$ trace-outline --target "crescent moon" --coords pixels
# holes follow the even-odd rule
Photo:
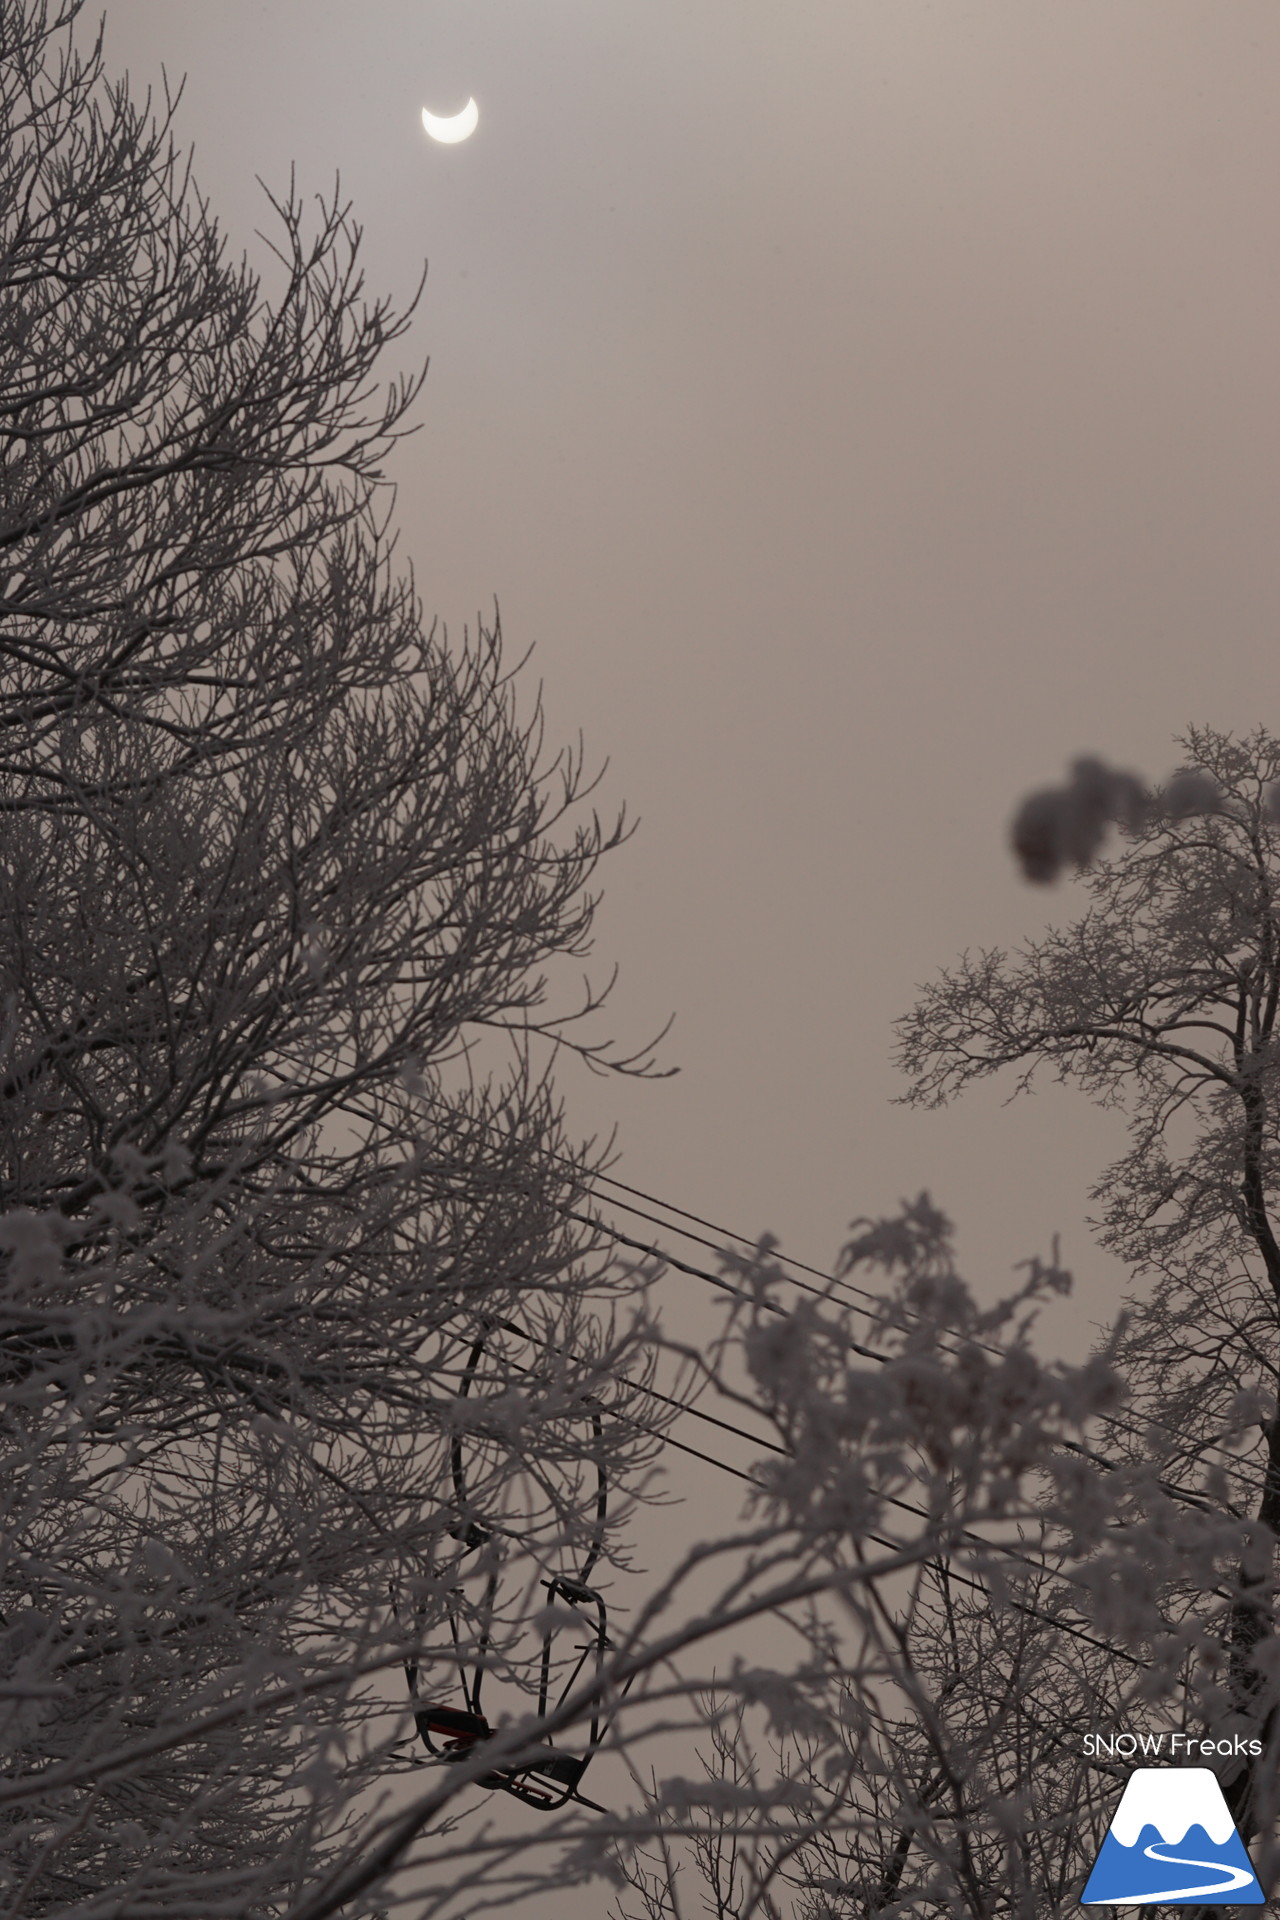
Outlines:
[[[463,141],[472,134],[478,123],[478,109],[474,98],[470,98],[464,108],[458,114],[448,117],[442,117],[431,114],[426,108],[422,109],[422,121],[427,134],[436,141],[451,144]]]

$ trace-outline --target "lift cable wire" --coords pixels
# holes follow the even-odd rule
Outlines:
[[[1064,1619],[1056,1617],[1025,1601],[1009,1600],[1011,1610],[1038,1621],[1138,1670],[1149,1669],[1150,1663]],[[614,1418],[620,1418],[639,1431],[652,1435],[661,1445],[673,1447],[766,1492],[768,1486],[757,1476],[649,1426],[631,1415],[594,1400],[588,1403]],[[692,1408],[657,1389],[632,1381],[631,1386],[686,1415],[691,1415],[783,1457],[794,1457],[788,1449],[696,1408]],[[989,1589],[981,1579],[966,1574],[930,1555],[923,1562],[944,1582],[952,1581],[990,1599]],[[966,1530],[962,1537],[986,1550],[1012,1554],[1036,1572],[1051,1573],[1049,1567],[998,1543],[987,1542]],[[573,1803],[609,1817],[612,1811],[582,1793],[578,1782],[586,1761],[577,1766],[577,1778],[571,1793],[558,1801],[558,1805]],[[526,1329],[502,1318],[488,1324],[511,1332],[533,1346],[557,1353],[561,1350],[537,1338]],[[871,1532],[865,1538],[895,1555],[903,1552],[903,1542]],[[833,1800],[860,1815],[866,1810],[845,1794],[833,1794]],[[1051,1744],[1066,1751],[1070,1744],[1061,1734],[1041,1728]],[[925,1511],[887,1495],[888,1503],[925,1518]],[[478,1784],[490,1786],[504,1785],[511,1792],[511,1780],[496,1776],[482,1779]],[[604,1738],[594,1738],[588,1752],[588,1761]],[[531,1371],[515,1362],[511,1363],[523,1374]],[[517,1797],[532,1799],[530,1795],[518,1792]],[[552,1761],[563,1757],[555,1754]]]
[[[678,1219],[664,1219],[606,1193],[600,1199],[718,1254],[723,1246],[677,1224],[681,1218],[754,1250],[758,1242],[692,1211],[666,1201],[600,1170],[590,1174],[593,1185],[614,1187]],[[769,1258],[823,1282],[820,1288],[793,1276],[791,1283],[804,1292],[845,1305],[878,1321],[883,1320],[883,1305],[877,1296],[848,1278],[833,1276],[776,1246],[769,1249]],[[724,1284],[698,1267],[688,1266],[659,1246],[632,1240],[606,1224],[552,1203],[564,1216],[597,1226],[621,1244],[649,1253],[671,1267],[719,1285]],[[1256,1499],[1260,1496],[1261,1486],[1243,1472],[1239,1458],[1218,1441],[1205,1441],[1203,1450],[1218,1454],[1239,1477],[1246,1492]],[[1078,1442],[1063,1441],[1062,1446],[1114,1472],[1118,1463]],[[1107,1423],[1118,1434],[1141,1442],[1144,1432],[1135,1421],[1111,1414]],[[580,1175],[582,1166],[567,1156],[548,1152],[545,1158]],[[1157,1428],[1177,1438],[1177,1430],[1152,1414],[1144,1423],[1146,1429]],[[1006,1350],[994,1343],[979,1341],[972,1343],[995,1357],[1006,1358]],[[838,1288],[870,1303],[870,1308],[854,1306],[833,1290]],[[902,1331],[911,1332],[910,1320],[889,1320]],[[1173,1495],[1195,1503],[1197,1497],[1183,1489]],[[971,1338],[954,1329],[942,1329],[953,1338]],[[1173,1492],[1173,1483],[1160,1482],[1166,1491]]]
[[[564,1207],[556,1207],[565,1216],[597,1229],[616,1242],[634,1250],[647,1253],[682,1272],[701,1279],[723,1291],[749,1301],[751,1296],[731,1282],[704,1269],[681,1260],[658,1245],[637,1241],[596,1216],[586,1215]],[[1056,1443],[1064,1449],[1088,1459],[1108,1472],[1121,1471],[1119,1463],[1079,1442],[1064,1439]],[[1180,1487],[1175,1483],[1160,1480],[1156,1483],[1168,1496],[1200,1511],[1213,1511],[1208,1502],[1193,1490]],[[888,1356],[862,1344],[851,1336],[845,1336],[848,1349],[881,1365],[888,1364]],[[777,1302],[765,1299],[762,1304],[773,1313],[787,1318],[787,1309]],[[1002,1358],[1007,1357],[1006,1351],[995,1346],[982,1349]],[[806,1288],[811,1292],[818,1293],[817,1288]]]
[[[882,1321],[901,1332],[912,1332],[912,1321],[908,1319],[887,1319],[876,1296],[862,1286],[822,1271],[820,1267],[811,1267],[803,1260],[796,1260],[792,1254],[783,1254],[780,1248],[770,1248],[770,1260],[782,1261],[825,1282],[825,1286],[817,1286],[793,1279],[791,1283],[807,1294],[812,1294],[821,1300],[829,1300],[838,1306],[852,1306],[853,1313],[865,1313],[865,1317]],[[717,1254],[722,1251],[722,1244],[681,1227],[674,1221],[667,1221],[655,1213],[648,1213],[624,1200],[616,1200],[612,1194],[604,1194],[603,1198],[612,1206],[616,1206],[629,1213],[635,1213],[666,1233],[676,1233]],[[710,1227],[713,1233],[719,1233],[749,1246],[753,1242],[728,1227],[716,1227],[713,1221],[702,1221],[697,1213],[689,1213],[689,1219],[696,1219],[702,1227]],[[1109,1415],[1109,1424],[1119,1434],[1127,1434],[1132,1438],[1140,1438],[1140,1431],[1133,1421],[1127,1421],[1116,1415]],[[1240,1473],[1240,1460],[1217,1440],[1206,1440],[1205,1451],[1218,1453]],[[874,1314],[869,1308],[859,1308],[844,1300],[834,1288],[844,1288],[844,1292],[860,1293],[865,1300],[871,1300],[877,1309]],[[974,1344],[985,1354],[1004,1359],[1007,1350],[991,1340],[975,1340]],[[1094,1453],[1074,1442],[1063,1442],[1063,1446],[1067,1446],[1102,1465],[1116,1466],[1101,1453]],[[1152,1416],[1147,1427],[1160,1427],[1171,1435],[1177,1430]],[[970,1337],[953,1329],[941,1329],[956,1340]],[[1259,1493],[1259,1488],[1245,1477],[1245,1485],[1254,1497]],[[653,1206],[667,1207],[669,1203],[645,1194]],[[662,1259],[662,1250],[654,1247],[654,1251]],[[670,1208],[670,1212],[684,1212],[679,1208]],[[637,1192],[637,1188],[629,1187],[627,1192]]]
[[[752,1473],[639,1421],[634,1416],[601,1402],[604,1412],[659,1441],[766,1492],[768,1484]],[[795,1458],[789,1449],[681,1402],[655,1388],[636,1382],[628,1382],[634,1389],[677,1409],[683,1415],[699,1419],[784,1458]],[[1138,1668],[1150,1665],[1125,1650],[1026,1602],[1009,1602],[1014,1609]],[[987,1553],[995,1553],[1018,1561],[1032,1571],[1079,1584],[1074,1576],[1054,1570],[1045,1563],[1007,1543],[991,1542],[965,1528],[960,1535],[965,1542]],[[989,1597],[989,1590],[983,1581],[943,1565],[934,1555],[924,1562],[939,1573]],[[887,1493],[882,1496],[886,1503],[916,1517],[928,1519],[927,1511]],[[536,1346],[545,1345],[525,1329],[506,1319],[493,1322]],[[867,1539],[895,1554],[903,1550],[903,1542],[869,1532]],[[513,1362],[522,1373],[530,1371]]]
[[[678,1270],[703,1280],[719,1289],[749,1302],[751,1297],[733,1283],[680,1259],[661,1248],[638,1241],[596,1217],[557,1205],[556,1210],[566,1217],[597,1229],[613,1240],[634,1250],[650,1254]],[[1128,1652],[1025,1606],[1020,1609],[1137,1666],[1147,1666]],[[1006,1544],[991,1542],[967,1532],[964,1537],[986,1552],[996,1552],[1019,1561],[1033,1570],[1048,1574],[1052,1571],[1044,1562],[1033,1558]],[[699,1418],[740,1434],[750,1442],[780,1453],[786,1451],[702,1412],[673,1401],[651,1388],[641,1386],[642,1391],[678,1406],[683,1414]],[[755,1477],[667,1435],[657,1435],[660,1441],[717,1466],[739,1478],[760,1486]],[[1194,1493],[1161,1481],[1158,1485],[1167,1496],[1202,1512],[1210,1510],[1202,1499]],[[1116,1464],[1074,1442],[1063,1440],[1059,1445],[1092,1460],[1108,1471],[1118,1471]],[[888,1357],[846,1336],[847,1348],[882,1365],[890,1364]],[[887,1502],[921,1517],[926,1517],[922,1510],[892,1496],[884,1495]],[[524,1329],[511,1322],[496,1322],[533,1344],[540,1344]],[[787,1310],[777,1302],[765,1300],[762,1304],[776,1314],[786,1318]],[[899,1544],[882,1540],[877,1536],[869,1536],[878,1543],[899,1551]],[[980,1581],[965,1581],[979,1590],[987,1591]],[[615,1413],[614,1417],[621,1417],[638,1426],[632,1417]],[[1058,1575],[1071,1580],[1070,1575]]]
[[[840,1304],[848,1304],[833,1289],[840,1288],[872,1303],[876,1311],[859,1307],[852,1308],[882,1322],[885,1318],[878,1297],[846,1278],[830,1275],[773,1246],[769,1251],[769,1258],[787,1265],[826,1283],[820,1288],[793,1277],[792,1282],[799,1290]],[[652,1205],[692,1220],[712,1231],[751,1247],[749,1238],[602,1174],[596,1177],[648,1201]],[[610,1195],[604,1195],[606,1203],[632,1213],[667,1232],[673,1232],[714,1252],[722,1251],[721,1244]],[[1118,1433],[1140,1440],[1141,1432],[1136,1423],[1116,1415],[1108,1416],[1109,1425]],[[1114,1469],[1115,1463],[1077,1443],[1063,1442],[1074,1451]],[[1221,1455],[1239,1473],[1240,1461],[1217,1441],[1208,1441],[1205,1448]],[[996,1343],[975,1341],[980,1350],[996,1357],[1005,1357],[1006,1350]],[[1153,1416],[1145,1424],[1176,1436],[1177,1430]],[[886,1323],[910,1333],[911,1321],[890,1319]],[[1257,1496],[1261,1488],[1242,1475],[1247,1490]],[[954,1329],[943,1329],[953,1338],[968,1338]],[[653,1249],[659,1257],[663,1257],[661,1248]]]
[[[650,1256],[666,1265],[750,1303],[751,1295],[731,1282],[677,1256],[665,1248],[629,1236],[601,1218],[552,1202],[554,1210],[623,1246]],[[882,1310],[873,1315],[868,1309],[842,1300],[832,1290],[841,1286],[881,1309],[877,1297],[852,1282],[840,1280],[772,1247],[769,1256],[825,1283],[821,1289],[796,1278],[792,1283],[802,1290],[870,1317],[882,1318]],[[1024,1602],[1010,1602],[1014,1609],[1132,1666],[1144,1669],[1149,1663],[1067,1621]],[[765,1491],[765,1485],[757,1476],[656,1429],[649,1428],[629,1414],[606,1408],[613,1416],[656,1438],[660,1445],[669,1446]],[[675,1408],[683,1415],[697,1418],[769,1451],[789,1458],[788,1450],[696,1408],[689,1407],[654,1388],[631,1382],[638,1390]],[[594,1178],[750,1247],[755,1243],[703,1217],[674,1206],[605,1174]],[[1035,1572],[1076,1582],[1007,1544],[988,1541],[966,1530],[962,1537],[980,1550],[1014,1558]],[[695,1233],[606,1194],[603,1198],[655,1225],[718,1253],[722,1248]],[[926,1563],[938,1573],[987,1596],[986,1583],[930,1558]],[[1193,1492],[1166,1481],[1157,1482],[1166,1495],[1197,1510],[1206,1511],[1206,1502]],[[1118,1470],[1117,1463],[1081,1444],[1064,1440],[1058,1444],[1111,1472]],[[847,1349],[879,1364],[888,1364],[888,1357],[846,1335]],[[509,1321],[495,1322],[533,1345],[540,1345],[528,1331]],[[887,1494],[886,1502],[925,1519],[925,1511]],[[901,1543],[879,1535],[868,1535],[874,1543],[892,1551],[901,1551]],[[980,1349],[1002,1359],[1008,1351],[992,1344],[976,1342]],[[774,1300],[759,1302],[772,1312],[786,1318],[787,1309]],[[945,1330],[954,1338],[968,1338],[955,1329]],[[1228,1455],[1233,1467],[1239,1472],[1239,1461]],[[563,1156],[548,1156],[572,1166]]]

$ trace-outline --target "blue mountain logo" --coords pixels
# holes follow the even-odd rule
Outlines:
[[[1215,1774],[1208,1768],[1145,1768],[1136,1770],[1127,1783],[1083,1895],[1081,1905],[1189,1904],[1233,1906],[1265,1903],[1263,1895]]]

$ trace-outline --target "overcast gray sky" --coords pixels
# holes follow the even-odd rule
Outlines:
[[[1280,13],[1269,0],[1070,0],[343,0],[108,0],[107,62],[139,82],[188,75],[177,129],[238,252],[267,211],[257,185],[328,192],[337,171],[364,227],[370,287],[407,297],[427,256],[428,286],[401,364],[432,355],[418,435],[398,453],[399,525],[428,609],[459,629],[498,599],[511,652],[534,645],[552,732],[612,761],[602,794],[641,815],[639,836],[605,869],[600,961],[621,966],[614,1025],[633,1044],[677,1014],[663,1057],[680,1076],[652,1085],[565,1082],[581,1129],[620,1125],[621,1178],[823,1264],[851,1218],[926,1187],[957,1222],[962,1265],[986,1296],[1059,1229],[1078,1295],[1046,1325],[1047,1339],[1076,1354],[1114,1303],[1119,1274],[1085,1233],[1086,1189],[1122,1136],[1078,1096],[1052,1089],[1006,1110],[993,1090],[935,1116],[894,1108],[889,1026],[921,982],[966,946],[1017,942],[1080,904],[1072,885],[1044,895],[1018,881],[1004,839],[1014,802],[1086,749],[1161,778],[1188,721],[1241,730],[1276,720],[1278,249]],[[472,94],[482,118],[466,145],[432,145],[419,111],[454,112]]]
[[[428,608],[457,628],[498,599],[512,651],[534,644],[553,732],[612,760],[603,792],[640,813],[639,837],[606,870],[600,955],[622,966],[614,1023],[632,1041],[678,1016],[663,1056],[680,1077],[647,1087],[569,1083],[583,1127],[620,1123],[623,1178],[823,1263],[851,1218],[925,1186],[958,1223],[962,1261],[985,1293],[1059,1228],[1084,1304],[1055,1328],[1072,1345],[1113,1297],[1116,1275],[1084,1234],[1085,1188],[1120,1136],[1077,1096],[1052,1091],[1003,1111],[994,1092],[932,1117],[894,1108],[889,1026],[920,982],[966,945],[1018,941],[1073,906],[1072,886],[1044,897],[1017,881],[1003,841],[1011,805],[1085,748],[1163,776],[1174,732],[1193,719],[1242,730],[1274,717],[1276,536],[1280,12],[1249,0],[1225,9],[1177,0],[845,0],[360,0],[109,0],[107,59],[139,80],[188,74],[178,128],[237,249],[266,211],[254,178],[323,192],[339,172],[365,230],[370,286],[406,295],[428,257],[428,288],[403,359],[432,355],[418,436],[400,450],[399,524]],[[474,94],[479,131],[453,149],[426,139],[419,111],[454,112]]]

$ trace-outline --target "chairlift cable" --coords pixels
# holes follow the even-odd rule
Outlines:
[[[660,1445],[673,1447],[765,1492],[768,1485],[750,1472],[652,1428],[617,1408],[608,1408],[610,1415],[657,1439]],[[1150,1665],[1128,1652],[1025,1602],[1009,1602],[1013,1609],[1142,1669]],[[785,1448],[679,1402],[649,1386],[632,1381],[634,1389],[676,1407],[684,1414],[707,1421],[749,1442],[787,1458],[795,1457]],[[1018,1560],[1032,1571],[1077,1584],[1072,1575],[1061,1572],[1005,1543],[989,1542],[965,1528],[961,1537],[986,1552],[995,1552]],[[989,1598],[989,1590],[984,1581],[944,1565],[934,1556],[928,1556],[923,1563]],[[868,1532],[867,1539],[895,1554],[903,1552],[903,1542]],[[885,1502],[917,1517],[928,1518],[926,1511],[893,1496],[884,1495]],[[536,1346],[544,1344],[512,1322],[498,1322]]]
[[[821,1289],[794,1277],[791,1283],[800,1290],[822,1299],[830,1299],[835,1304],[847,1304],[870,1319],[883,1319],[883,1315],[841,1300],[836,1288],[857,1294],[879,1307],[878,1297],[846,1278],[827,1274],[777,1247],[771,1247],[767,1258],[789,1265],[826,1283]],[[673,1232],[715,1252],[722,1251],[718,1244],[677,1225],[608,1195],[603,1197],[610,1205],[622,1207],[668,1232]],[[716,1232],[750,1247],[756,1244],[746,1237],[633,1188],[625,1187],[627,1191],[647,1200],[653,1205],[694,1220]],[[1141,1431],[1135,1422],[1112,1414],[1107,1421],[1115,1431],[1139,1439]],[[1114,1463],[1107,1461],[1106,1457],[1075,1442],[1064,1441],[1062,1445],[1114,1470]],[[1205,1448],[1221,1455],[1237,1472],[1241,1463],[1219,1441],[1207,1441]],[[979,1349],[995,1357],[1005,1358],[1008,1350],[993,1342],[973,1341]],[[1175,1435],[1177,1430],[1152,1415],[1145,1424]],[[910,1320],[890,1319],[886,1323],[908,1332],[912,1329]],[[956,1329],[943,1327],[942,1332],[953,1338],[970,1338]],[[1256,1496],[1260,1488],[1246,1481],[1250,1492]],[[662,1257],[661,1248],[653,1248],[658,1257]],[[611,1176],[596,1176],[608,1180]]]
[[[641,1242],[627,1235],[595,1216],[588,1216],[558,1205],[555,1210],[579,1222],[596,1228],[615,1241],[632,1249],[647,1253],[682,1272],[701,1279],[718,1288],[750,1303],[752,1297],[731,1282],[676,1257],[658,1245]],[[1089,1459],[1109,1472],[1121,1471],[1120,1464],[1084,1444],[1064,1438],[1056,1444],[1065,1450]],[[1156,1484],[1171,1498],[1201,1511],[1207,1510],[1205,1500],[1192,1490],[1179,1487],[1176,1483],[1159,1480]],[[848,1349],[881,1365],[889,1365],[889,1356],[865,1346],[851,1336],[845,1336]],[[789,1317],[787,1309],[776,1301],[765,1299],[760,1304],[778,1316]],[[1007,1358],[1007,1350],[989,1348],[985,1350]],[[953,1337],[963,1337],[951,1329]],[[1257,1491],[1246,1481],[1249,1491]]]
[[[824,1282],[820,1289],[794,1277],[791,1283],[804,1292],[847,1306],[871,1319],[881,1316],[842,1300],[831,1289],[840,1288],[882,1308],[880,1298],[848,1278],[833,1276],[774,1245],[768,1257]],[[593,1185],[613,1186],[670,1214],[755,1249],[758,1241],[599,1170],[587,1175]],[[651,1246],[631,1239],[596,1218],[589,1222],[620,1243],[650,1253],[675,1269],[732,1290],[729,1284],[676,1258],[659,1246]],[[670,1220],[663,1220],[608,1194],[601,1198],[682,1237],[719,1253],[720,1247]],[[1121,1415],[1107,1415],[1107,1423],[1114,1432],[1141,1441],[1143,1428],[1157,1428],[1176,1437],[1178,1431],[1154,1415],[1144,1417],[1143,1427]],[[1218,1454],[1239,1477],[1246,1491],[1255,1499],[1260,1496],[1260,1485],[1243,1473],[1239,1459],[1219,1441],[1209,1439],[1202,1450]],[[1064,1440],[1061,1446],[1112,1471],[1118,1470],[1117,1463],[1078,1442]],[[583,1167],[569,1156],[544,1149],[544,1158],[583,1177]],[[1194,1506],[1199,1497],[1162,1480],[1162,1489]],[[976,1341],[975,1346],[996,1357],[1005,1358],[1008,1351],[997,1343]],[[552,1201],[553,1209],[582,1222],[587,1218]],[[951,1338],[971,1338],[952,1327],[940,1330]],[[909,1331],[911,1322],[889,1321],[904,1331]],[[487,1121],[490,1131],[497,1131],[495,1124]],[[868,1356],[883,1361],[882,1354]]]
[[[617,1244],[648,1255],[675,1269],[749,1302],[752,1298],[745,1290],[697,1265],[681,1259],[661,1246],[645,1243],[630,1236],[602,1219],[553,1202],[554,1209],[564,1216],[603,1234]],[[1150,1665],[1125,1649],[1103,1640],[1060,1618],[1056,1618],[1025,1602],[1010,1601],[1012,1608],[1129,1665],[1144,1668]],[[621,1410],[605,1407],[605,1411],[615,1418],[621,1418],[639,1431],[649,1433],[662,1445],[672,1447],[764,1490],[765,1484],[755,1475],[735,1467],[715,1455],[704,1452],[665,1433],[649,1428]],[[852,1310],[873,1317],[865,1308],[841,1301],[831,1290],[839,1286],[874,1303],[875,1297],[852,1282],[840,1280],[775,1249],[770,1249],[770,1257],[810,1274],[826,1283],[822,1290],[795,1278],[792,1283],[806,1292],[850,1306]],[[749,1443],[786,1457],[788,1450],[696,1408],[686,1406],[657,1389],[636,1383],[630,1383],[649,1396],[676,1407],[680,1413],[697,1418],[744,1439]],[[1071,1579],[1070,1575],[1057,1574],[1042,1561],[1031,1558],[1010,1545],[987,1541],[965,1529],[962,1538],[985,1552],[993,1552],[1015,1558],[1034,1571],[1053,1577]],[[661,1220],[626,1202],[614,1200],[613,1203],[661,1228],[674,1232],[702,1246],[717,1250],[712,1243],[686,1229]],[[930,1556],[924,1563],[976,1592],[988,1595],[990,1591],[982,1580],[966,1575]],[[1071,1451],[1089,1458],[1108,1471],[1117,1471],[1116,1463],[1078,1443],[1063,1440],[1060,1444]],[[749,1245],[746,1238],[686,1210],[672,1206],[669,1211]],[[1187,1490],[1163,1481],[1158,1483],[1168,1496],[1203,1511],[1203,1500]],[[848,1350],[881,1364],[889,1364],[888,1356],[864,1345],[850,1336],[845,1336]],[[593,1738],[583,1762],[575,1762],[570,1755],[553,1754],[553,1763],[562,1760],[580,1773],[604,1736]],[[657,1206],[666,1207],[667,1203],[605,1175],[595,1176]],[[587,1800],[577,1790],[577,1776],[555,1804],[562,1805],[569,1800],[577,1800],[602,1812],[608,1811]],[[512,1783],[529,1769],[518,1768],[508,1777],[498,1776],[491,1780],[482,1780],[481,1784],[502,1786],[509,1791],[515,1790]],[[866,1536],[876,1544],[894,1552],[902,1551],[902,1543],[874,1534]],[[927,1518],[925,1512],[893,1496],[884,1495],[887,1502],[905,1511]],[[491,1322],[501,1326],[523,1338],[539,1345],[527,1331],[510,1322]],[[787,1309],[775,1301],[767,1299],[756,1303],[783,1317],[787,1316]],[[975,1342],[979,1347],[997,1357],[1004,1357],[1005,1350],[987,1343]],[[549,1646],[543,1646],[543,1692],[546,1692],[546,1676],[550,1655]],[[517,1791],[517,1797],[528,1798],[531,1805],[549,1805],[546,1795],[536,1798]],[[574,1679],[591,1650],[589,1642],[574,1672]],[[455,1752],[473,1744],[476,1736],[473,1732],[461,1747],[455,1746]],[[942,1329],[954,1338],[966,1338],[954,1329]],[[456,1469],[458,1444],[455,1440],[454,1460]],[[1238,1468],[1240,1463],[1229,1455],[1233,1467]],[[603,1523],[603,1513],[598,1510],[598,1519]],[[599,1419],[596,1415],[596,1429],[599,1436]],[[472,1372],[476,1354],[473,1348]],[[594,1566],[595,1552],[590,1561]]]

